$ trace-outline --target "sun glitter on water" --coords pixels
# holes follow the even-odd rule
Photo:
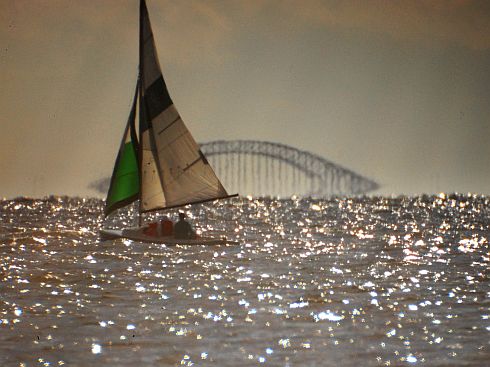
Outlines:
[[[413,365],[485,365],[489,354],[488,270],[490,264],[488,198],[480,196],[444,195],[407,198],[362,198],[319,200],[293,198],[285,200],[251,198],[192,208],[192,223],[209,236],[225,234],[241,242],[239,246],[193,247],[179,246],[173,247],[124,241],[100,242],[97,234],[102,221],[102,202],[98,200],[54,197],[41,200],[21,199],[1,202],[1,254],[2,300],[0,324],[1,365],[64,365],[73,360],[82,365],[202,365],[225,366],[248,365],[332,365],[341,360],[344,366]],[[111,218],[114,225],[128,226],[131,208]]]

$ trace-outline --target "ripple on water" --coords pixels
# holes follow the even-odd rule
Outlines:
[[[0,361],[2,365],[61,365],[76,361],[83,365],[268,365],[360,365],[483,365],[489,358],[490,325],[488,303],[489,233],[488,198],[480,196],[441,195],[415,197],[318,200],[294,198],[287,200],[249,198],[198,206],[189,211],[192,221],[204,235],[226,235],[241,242],[241,246],[189,247],[181,246],[169,247],[125,241],[98,242],[97,234],[102,222],[103,203],[99,200],[56,197],[41,199],[18,199],[0,202],[0,213],[2,217],[0,270],[2,294],[0,322]],[[131,226],[131,207],[108,220],[114,225]]]

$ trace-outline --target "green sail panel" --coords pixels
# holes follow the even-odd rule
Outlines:
[[[132,108],[125,130],[114,168],[106,201],[105,212],[106,216],[114,211],[131,203],[139,198],[140,186],[140,181],[139,174],[137,140],[135,130],[135,119],[138,90],[137,86]]]

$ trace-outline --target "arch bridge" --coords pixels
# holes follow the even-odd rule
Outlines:
[[[228,141],[220,140],[201,144],[201,149],[212,166],[228,192],[238,192],[243,195],[264,196],[278,196],[285,197],[293,195],[321,197],[353,195],[364,194],[378,189],[379,185],[374,181],[312,153],[283,144],[263,141],[245,140],[238,140]]]

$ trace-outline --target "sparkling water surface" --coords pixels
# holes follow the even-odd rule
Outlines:
[[[241,243],[237,246],[166,246],[122,240],[99,242],[98,231],[102,225],[102,200],[54,197],[39,200],[21,199],[0,201],[0,366],[304,366],[484,366],[490,364],[490,296],[489,197],[442,194],[434,197],[366,198],[319,200],[293,198],[286,200],[245,198],[188,208],[190,220],[204,235],[226,236]],[[132,224],[132,209],[127,209],[107,222],[120,228]]]

